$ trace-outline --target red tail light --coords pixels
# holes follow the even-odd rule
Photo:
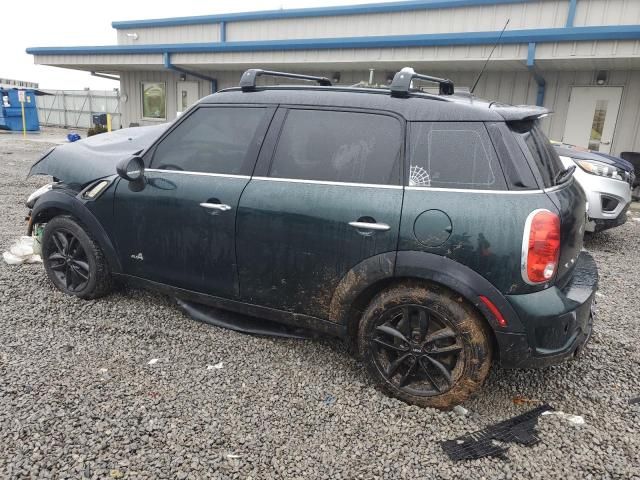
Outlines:
[[[558,215],[544,209],[532,211],[526,220],[522,250],[522,275],[525,282],[532,284],[543,283],[551,280],[557,271],[560,249],[560,220]]]

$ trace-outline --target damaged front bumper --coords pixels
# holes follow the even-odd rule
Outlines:
[[[593,328],[595,298],[598,282],[598,273],[596,264],[591,255],[583,251],[578,258],[572,279],[564,288],[553,287],[531,294],[506,296],[526,329],[526,333],[516,333],[496,332],[496,338],[499,348],[501,366],[508,368],[538,368],[556,364],[579,353],[590,337]]]

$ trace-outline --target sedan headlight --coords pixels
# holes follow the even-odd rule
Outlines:
[[[583,170],[588,173],[609,178],[626,181],[626,174],[625,170],[616,167],[608,164],[592,160],[574,159],[574,162]]]
[[[37,190],[30,194],[26,202],[26,206],[29,208],[32,208],[38,198],[52,189],[53,185],[53,183],[51,183],[43,186],[37,189]]]

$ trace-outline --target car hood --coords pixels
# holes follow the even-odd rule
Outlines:
[[[32,166],[29,175],[49,175],[70,186],[80,187],[95,179],[116,174],[116,166],[119,161],[148,148],[169,127],[169,122],[159,125],[128,128],[92,136],[75,142],[54,147]]]
[[[624,159],[599,152],[595,152],[590,150],[580,149],[582,148],[566,144],[553,144],[559,156],[560,155],[582,160],[593,160],[615,166],[629,172],[633,172],[634,170],[633,165]]]

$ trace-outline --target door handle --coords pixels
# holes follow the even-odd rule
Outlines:
[[[611,141],[601,141],[600,144],[605,145],[610,145],[611,143]]]
[[[231,209],[232,207],[228,205],[219,203],[214,203],[202,202],[204,203],[200,203],[200,206],[204,208],[209,209],[223,211],[227,211]]]
[[[377,222],[372,223],[368,222],[353,221],[348,224],[355,228],[365,230],[386,231],[390,229],[389,225],[382,223],[375,223]]]

